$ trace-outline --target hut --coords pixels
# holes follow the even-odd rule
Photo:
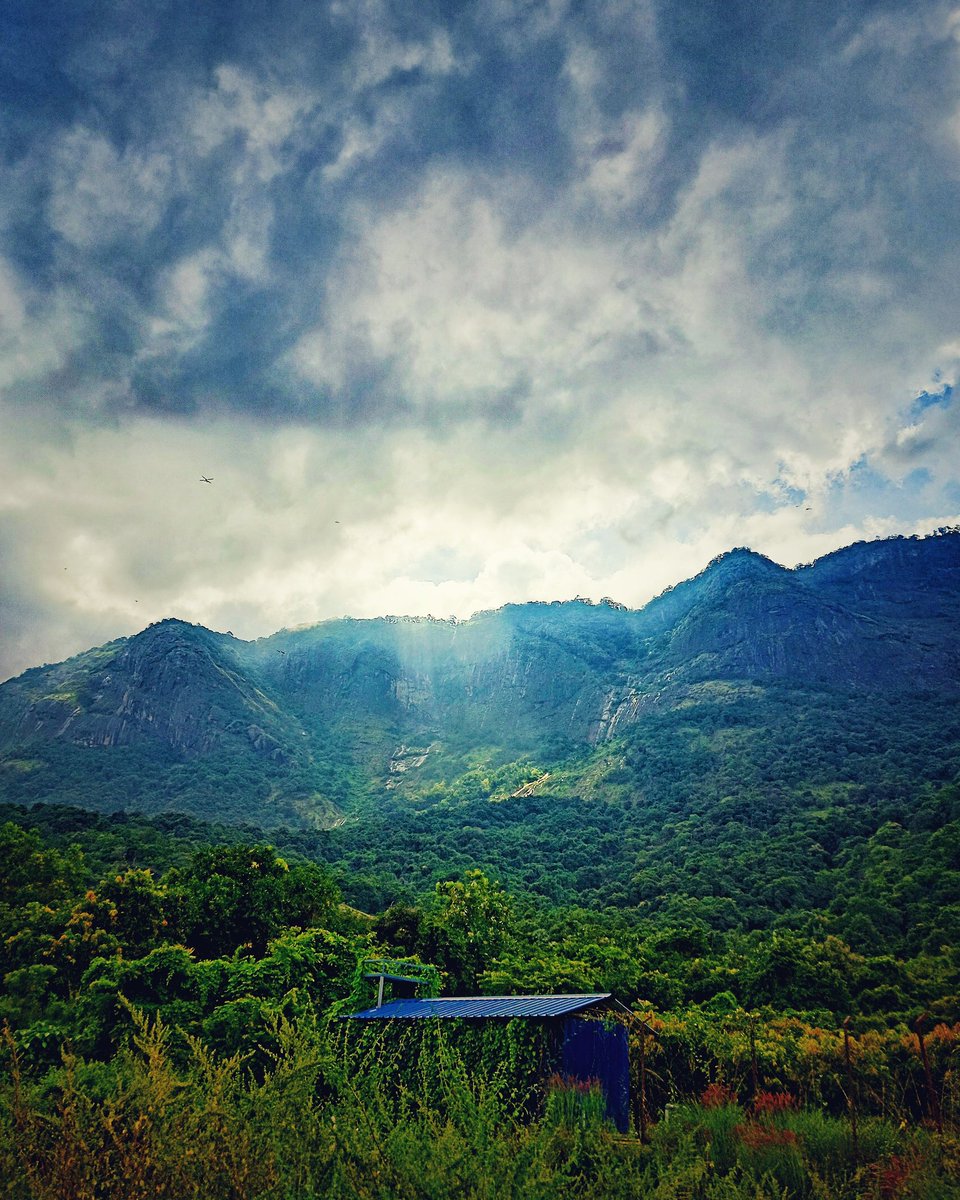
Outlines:
[[[485,996],[382,999],[384,980],[380,980],[377,1005],[345,1016],[346,1020],[365,1023],[382,1022],[410,1027],[416,1022],[457,1021],[476,1035],[493,1026],[518,1022],[541,1033],[536,1071],[541,1088],[549,1074],[580,1082],[598,1081],[606,1101],[607,1116],[623,1134],[629,1131],[629,1063],[627,1030],[621,1015],[629,1012],[609,993],[548,995]],[[418,981],[396,976],[385,976],[386,981],[408,987]]]

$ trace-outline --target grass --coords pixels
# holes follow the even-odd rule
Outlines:
[[[68,1055],[57,1070],[38,1080],[25,1080],[14,1055],[8,1058],[10,1084],[0,1091],[0,1190],[12,1200],[142,1200],[152,1197],[203,1200],[556,1200],[580,1194],[611,1200],[960,1200],[960,1142],[878,1118],[860,1122],[858,1160],[854,1161],[849,1123],[815,1109],[769,1106],[751,1110],[718,1093],[707,1103],[670,1105],[646,1146],[618,1135],[604,1120],[602,1097],[588,1086],[554,1080],[539,1116],[523,1120],[503,1072],[482,1076],[468,1068],[453,1045],[439,1040],[432,1060],[422,1062],[423,1084],[398,1085],[389,1052],[378,1049],[359,1062],[317,1022],[277,1020],[266,1071],[251,1072],[241,1057],[221,1058],[193,1039],[184,1054],[172,1054],[174,1035],[160,1023],[140,1020],[132,1042],[109,1064],[90,1064]]]

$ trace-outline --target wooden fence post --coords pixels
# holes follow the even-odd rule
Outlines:
[[[749,1039],[751,1062],[752,1093],[754,1101],[759,1093],[759,1075],[756,1050],[755,1028],[756,1024],[756,1017],[752,1013],[749,1018]]]
[[[639,1028],[639,1083],[638,1094],[630,1098],[633,1111],[633,1123],[642,1144],[648,1142],[648,1129],[649,1119],[647,1107],[646,1086],[646,1039],[648,1032],[656,1036],[653,1031],[642,1018],[625,1007],[621,1006]]]
[[[848,1017],[843,1021],[844,1052],[848,1089],[848,1104],[850,1116],[854,1166],[858,1163],[859,1155],[856,1098],[850,1046],[850,1018]]]
[[[935,1087],[927,1053],[923,1031],[923,1024],[926,1018],[926,1014],[921,1014],[916,1020],[914,1024],[918,1043],[919,1053],[923,1067],[930,1115],[934,1121],[938,1133],[942,1138],[943,1132],[942,1115],[938,1095]]]

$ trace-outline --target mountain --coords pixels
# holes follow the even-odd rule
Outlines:
[[[877,746],[903,741],[893,725],[909,710],[932,728],[948,724],[960,695],[960,532],[948,531],[936,536],[860,543],[790,571],[747,549],[732,550],[639,610],[583,600],[512,605],[460,622],[405,618],[332,621],[250,642],[171,619],[56,665],[35,668],[0,686],[0,798],[18,803],[61,801],[99,809],[179,810],[203,817],[275,826],[329,827],[402,798],[421,806],[460,795],[478,770],[482,794],[524,797],[556,789],[620,801],[666,788],[662,773],[641,786],[630,755],[657,759],[696,715],[701,742],[712,728],[752,727],[798,742],[811,712],[837,711],[820,731],[829,744],[869,708]]]

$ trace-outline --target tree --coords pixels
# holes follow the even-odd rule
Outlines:
[[[228,956],[240,946],[249,946],[257,957],[264,955],[268,941],[289,926],[308,927],[322,922],[339,902],[339,892],[326,870],[311,863],[292,868],[268,845],[214,847],[198,850],[186,872],[170,872],[171,888],[179,892],[179,911],[175,916],[181,938],[203,958]]]
[[[48,905],[75,895],[81,886],[85,875],[83,856],[78,847],[72,846],[64,853],[43,845],[39,834],[34,830],[23,829],[9,821],[0,826],[0,906],[18,907],[35,900]]]
[[[149,869],[132,869],[101,881],[98,890],[101,895],[108,898],[113,908],[112,932],[118,939],[126,957],[140,957],[166,939],[167,920],[165,903],[167,890],[158,884]]]
[[[436,962],[447,975],[455,988],[476,989],[481,974],[507,944],[512,932],[512,904],[504,890],[479,870],[466,871],[463,880],[437,883],[428,913],[424,948],[427,958]]]

